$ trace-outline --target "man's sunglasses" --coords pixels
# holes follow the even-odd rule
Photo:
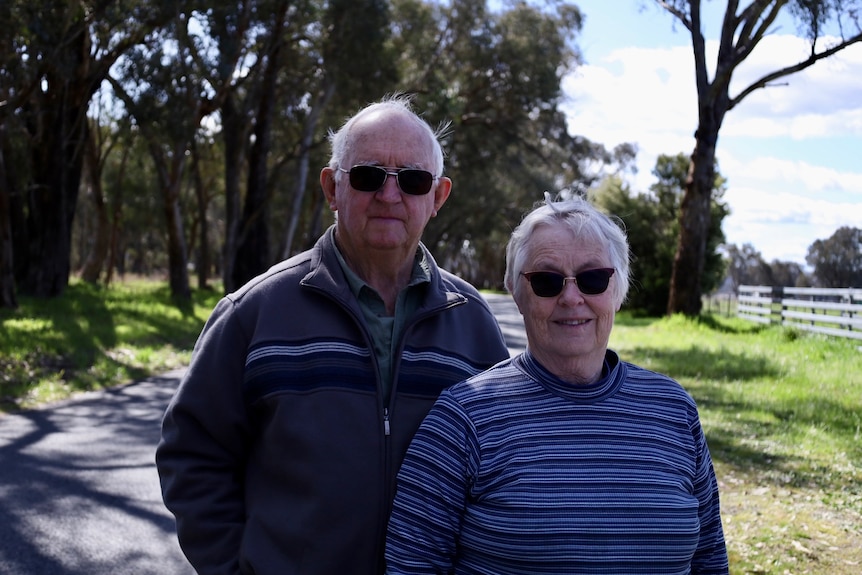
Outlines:
[[[540,297],[554,297],[560,294],[563,290],[566,282],[571,280],[575,282],[581,293],[587,295],[597,295],[606,292],[611,276],[615,273],[615,268],[599,268],[582,271],[571,278],[555,272],[542,271],[526,272],[520,272],[529,282],[534,293]]]
[[[425,170],[409,168],[391,169],[370,165],[357,165],[349,169],[339,168],[339,170],[349,174],[349,181],[351,186],[358,191],[367,192],[376,192],[383,187],[388,176],[396,176],[399,188],[405,193],[411,195],[424,195],[428,193],[437,177]]]

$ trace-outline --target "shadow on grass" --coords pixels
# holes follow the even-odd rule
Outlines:
[[[694,345],[686,349],[664,349],[640,346],[626,350],[625,354],[634,363],[640,363],[655,371],[667,374],[677,379],[685,377],[716,380],[749,380],[761,378],[774,378],[780,376],[780,370],[774,363],[763,357],[723,350],[707,349]]]
[[[0,411],[14,410],[21,399],[27,396],[34,385],[44,379],[59,379],[72,391],[83,391],[121,383],[110,378],[121,377],[123,381],[145,377],[150,372],[125,356],[127,348],[161,348],[171,346],[179,350],[191,350],[205,320],[195,316],[195,303],[209,308],[216,297],[212,290],[195,290],[191,301],[178,303],[166,285],[121,288],[114,290],[81,282],[73,282],[61,297],[46,300],[22,297],[20,309],[0,311],[0,320],[32,320],[36,328],[10,330],[5,337],[0,336],[0,367],[6,376],[0,379]],[[162,309],[176,309],[179,313],[161,313]]]

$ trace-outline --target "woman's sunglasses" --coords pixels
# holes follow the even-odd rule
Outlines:
[[[349,174],[349,181],[351,186],[358,191],[367,192],[376,192],[383,187],[388,176],[396,176],[399,188],[405,193],[411,195],[424,195],[428,193],[437,177],[425,170],[409,168],[389,169],[378,166],[366,165],[357,165],[348,170],[342,168],[338,170]]]
[[[573,280],[583,295],[597,295],[606,292],[611,276],[615,273],[615,268],[598,268],[583,271],[570,278],[559,273],[546,271],[520,272],[530,284],[534,294],[540,297],[554,297],[560,294],[564,288],[566,281]]]

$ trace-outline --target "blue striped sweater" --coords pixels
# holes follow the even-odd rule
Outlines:
[[[727,574],[728,563],[720,516],[717,483],[694,401],[678,383],[667,377],[624,362],[608,350],[605,376],[594,385],[574,386],[557,379],[526,352],[444,392],[416,434],[401,469],[388,534],[386,556],[389,575],[434,573],[473,574],[593,574]]]

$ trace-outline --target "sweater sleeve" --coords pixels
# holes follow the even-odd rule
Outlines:
[[[449,392],[443,392],[414,437],[398,475],[397,490],[387,538],[386,555],[388,575],[416,575],[448,573],[452,572],[462,514],[478,462],[475,456],[478,452],[475,431],[461,406],[455,401]]]
[[[697,465],[694,489],[699,502],[700,539],[692,563],[692,575],[727,575],[729,571],[728,559],[720,512],[719,489],[706,439],[696,413],[692,431],[697,451]]]
[[[234,575],[240,573],[239,554],[245,519],[245,512],[242,488],[242,471],[246,453],[248,429],[242,398],[242,384],[245,343],[232,311],[233,303],[225,298],[214,310],[197,343],[190,366],[167,410],[162,425],[162,437],[156,452],[156,461],[161,483],[164,502],[176,518],[178,538],[183,551],[198,573],[204,575]]]

